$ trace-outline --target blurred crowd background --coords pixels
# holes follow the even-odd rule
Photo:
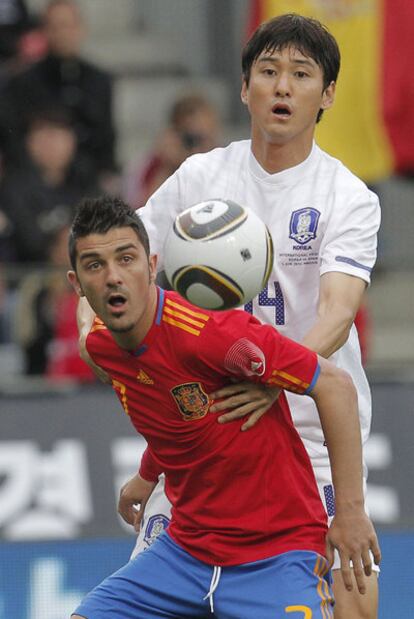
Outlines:
[[[104,413],[115,405],[78,357],[75,315],[76,298],[66,283],[68,226],[79,197],[104,193],[119,194],[138,209],[187,156],[249,136],[249,118],[240,101],[240,51],[249,34],[261,21],[280,13],[293,11],[316,17],[328,26],[341,46],[342,62],[335,107],[325,115],[318,129],[318,143],[366,181],[380,195],[383,216],[377,265],[358,322],[366,367],[372,383],[378,419],[370,450],[371,467],[383,473],[371,490],[375,522],[414,531],[411,445],[414,390],[414,84],[410,72],[414,49],[414,2],[410,0],[82,0],[0,0],[0,409],[0,506],[0,529],[6,541],[71,539],[126,534],[114,514],[114,502],[121,479],[136,466],[137,442],[125,425],[112,424]],[[63,566],[51,560],[65,554],[66,567],[79,556],[78,548],[23,550],[17,563],[14,546],[0,548],[15,564],[13,587],[37,591],[35,603],[19,593],[7,602],[10,591],[0,588],[0,618],[12,616],[18,619],[61,619],[78,594],[64,590]],[[106,569],[76,587],[87,589],[109,572],[108,556],[117,568],[127,554],[122,544],[104,552],[102,547],[89,547],[85,552]],[[52,592],[40,594],[35,583],[52,582]],[[86,409],[93,419],[84,429],[77,424]],[[101,448],[97,447],[93,423],[101,424]],[[103,479],[115,479],[109,498]],[[92,469],[90,486],[86,480],[88,466]],[[412,534],[402,544],[414,546]],[[110,472],[103,452],[115,467]],[[404,459],[395,466],[396,451]],[[22,516],[31,504],[30,519]],[[404,477],[392,478],[396,469]]]
[[[338,39],[343,56],[336,104],[317,130],[320,145],[343,161],[381,196],[383,217],[378,263],[366,304],[358,319],[366,364],[375,371],[411,372],[414,361],[414,283],[410,274],[414,264],[414,245],[411,239],[414,226],[414,88],[407,78],[414,45],[410,30],[414,22],[414,5],[408,0],[192,0],[119,0],[80,0],[76,3],[65,0],[1,0],[0,13],[0,373],[10,381],[18,375],[87,381],[93,379],[76,356],[75,327],[71,316],[75,302],[60,273],[67,267],[65,241],[74,206],[81,196],[107,192],[121,195],[138,208],[187,156],[248,135],[248,117],[239,100],[241,47],[253,28],[271,15],[294,10],[320,18]]]

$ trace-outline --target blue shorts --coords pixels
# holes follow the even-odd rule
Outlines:
[[[86,596],[74,613],[88,619],[159,619],[163,618],[220,619],[318,619],[329,619],[333,617],[333,598],[330,587],[331,579],[325,559],[316,553],[307,551],[292,551],[267,559],[231,567],[215,568],[194,558],[179,546],[164,532],[152,546],[106,579]]]

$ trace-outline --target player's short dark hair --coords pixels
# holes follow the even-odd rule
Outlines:
[[[289,13],[272,18],[258,27],[246,44],[242,53],[242,76],[248,86],[252,66],[263,51],[280,51],[292,46],[296,48],[304,55],[312,59],[321,67],[323,75],[323,88],[327,88],[331,82],[336,82],[340,67],[340,52],[336,40],[326,27],[316,19],[305,17],[299,14]],[[317,120],[323,115],[320,109]]]
[[[115,228],[130,227],[134,230],[145,251],[146,255],[149,256],[150,251],[148,234],[143,223],[140,218],[134,210],[120,198],[108,196],[104,196],[96,198],[85,198],[78,204],[70,232],[68,244],[70,261],[73,269],[76,270],[76,258],[77,254],[76,245],[77,240],[91,234],[105,234],[111,229]]]

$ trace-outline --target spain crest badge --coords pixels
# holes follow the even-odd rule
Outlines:
[[[209,407],[209,400],[208,396],[203,389],[200,383],[195,382],[178,385],[171,389],[172,395],[183,417],[187,422],[195,419],[199,419],[203,417],[207,414]]]

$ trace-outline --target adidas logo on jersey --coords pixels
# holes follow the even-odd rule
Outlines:
[[[154,384],[154,381],[141,369],[140,368],[139,372],[136,377],[138,381],[144,384],[150,385]]]

